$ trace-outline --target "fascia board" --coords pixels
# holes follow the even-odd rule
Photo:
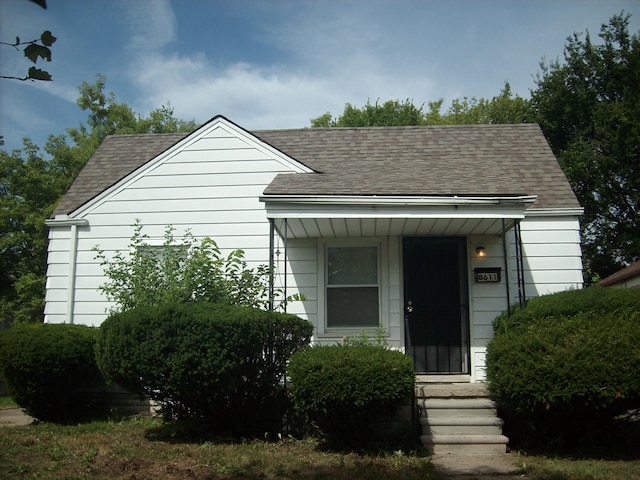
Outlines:
[[[349,205],[380,206],[388,205],[403,206],[413,205],[418,206],[452,206],[475,205],[517,205],[526,207],[534,203],[538,196],[493,196],[489,197],[435,196],[424,196],[420,197],[412,196],[338,196],[326,195],[322,196],[290,195],[261,195],[260,201],[267,204],[275,204],[280,203],[304,205],[334,205],[338,206]]]
[[[369,205],[333,205],[327,204],[314,206],[295,204],[272,204],[266,203],[266,213],[268,218],[297,218],[301,219],[322,218],[421,218],[425,219],[432,218],[472,218],[521,219],[525,218],[525,207],[521,205],[502,205],[496,204],[486,205],[379,205],[375,206]]]
[[[265,203],[268,218],[495,218],[524,219],[527,207],[535,201],[536,196],[508,197],[397,197],[299,196],[261,196],[260,200]]]
[[[584,208],[556,208],[552,209],[538,208],[535,208],[527,210],[527,217],[534,217],[557,216],[581,216],[584,212]]]

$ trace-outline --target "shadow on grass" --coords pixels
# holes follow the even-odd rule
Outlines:
[[[295,441],[305,438],[313,438],[316,443],[316,451],[324,453],[341,454],[349,454],[353,453],[364,456],[375,456],[396,455],[402,452],[419,457],[428,457],[429,453],[421,445],[417,434],[374,435],[364,438],[345,440],[326,439],[316,431],[307,430],[284,434],[280,433],[244,434],[237,432],[222,431],[214,426],[195,420],[180,420],[176,421],[164,422],[160,425],[145,430],[145,437],[150,441],[157,441],[171,443],[202,443],[206,442],[225,445],[243,444],[254,441],[278,443],[289,440]]]
[[[575,423],[569,428],[565,427],[561,428],[551,424],[533,426],[524,424],[513,418],[505,418],[504,434],[509,437],[511,450],[524,451],[530,455],[538,455],[578,459],[617,460],[627,461],[640,460],[640,417],[636,415],[628,418],[612,420],[602,424],[591,424],[587,422]]]

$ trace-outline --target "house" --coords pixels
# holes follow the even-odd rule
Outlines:
[[[127,250],[134,223],[139,218],[151,245],[162,245],[165,226],[172,224],[179,234],[188,227],[196,238],[212,237],[223,251],[242,248],[249,265],[272,264],[275,268],[274,287],[286,295],[303,294],[304,300],[286,304],[287,311],[310,320],[315,325],[315,343],[334,343],[346,336],[383,327],[390,344],[413,355],[418,373],[463,375],[473,382],[484,379],[485,347],[492,334],[492,321],[499,313],[526,298],[583,286],[579,223],[582,209],[537,124],[505,125],[430,126],[274,130],[250,132],[219,115],[189,134],[123,135],[106,137],[48,220],[49,242],[45,322],[100,325],[110,305],[97,289],[106,280],[93,248],[97,245],[108,254]]]
[[[607,286],[617,288],[640,288],[640,261],[638,261],[616,272],[600,281],[600,286]]]

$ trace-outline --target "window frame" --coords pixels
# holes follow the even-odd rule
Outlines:
[[[361,237],[363,238],[347,238],[319,239],[318,250],[318,319],[317,332],[319,337],[332,338],[341,338],[355,335],[364,331],[369,333],[374,334],[381,325],[388,333],[389,327],[388,290],[388,243],[386,238]],[[375,247],[377,251],[377,274],[378,302],[378,324],[374,326],[328,326],[327,288],[338,288],[328,286],[328,248],[353,248],[355,247]],[[362,286],[373,286],[370,284],[362,284]],[[360,286],[351,283],[350,286]]]

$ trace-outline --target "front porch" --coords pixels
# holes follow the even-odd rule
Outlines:
[[[435,374],[467,374],[472,382],[484,380],[484,352],[486,343],[492,336],[491,321],[524,294],[522,250],[519,246],[520,223],[525,217],[525,211],[535,197],[522,196],[478,198],[462,197],[380,198],[278,198],[262,196],[270,222],[270,263],[276,266],[276,277],[284,279],[285,284],[271,285],[272,291],[284,291],[284,296],[301,292],[290,289],[289,285],[304,286],[305,303],[291,306],[290,312],[304,316],[316,326],[314,342],[332,344],[365,331],[372,336],[380,325],[387,334],[390,345],[411,355],[415,361],[416,372]],[[498,272],[488,280],[480,279],[473,273],[480,269]],[[353,262],[363,259],[365,248],[376,261],[360,265]],[[348,249],[353,260],[340,265],[331,260],[347,258]],[[342,318],[331,317],[332,309],[344,309]],[[332,276],[337,271],[351,273],[338,279]],[[341,288],[339,303],[335,300],[336,286]],[[364,251],[362,255],[354,253],[358,248]]]

